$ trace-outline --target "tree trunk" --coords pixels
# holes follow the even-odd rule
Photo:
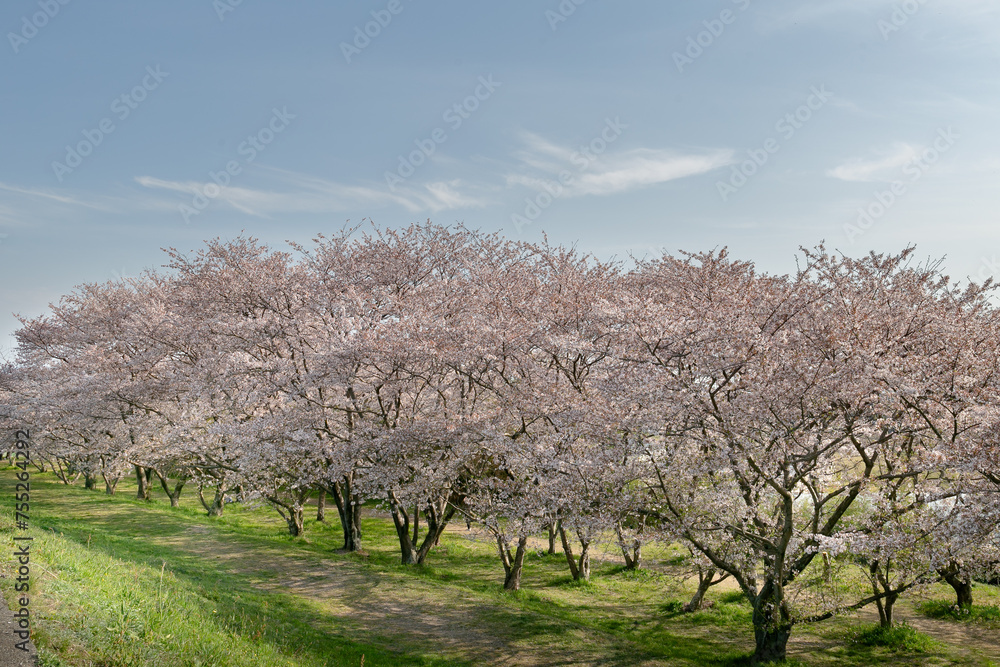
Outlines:
[[[590,540],[583,541],[581,537],[582,546],[581,549],[581,553],[579,561],[579,568],[580,580],[589,581],[590,575],[590,551],[589,553],[590,544]]]
[[[401,553],[401,561],[403,565],[412,565],[416,563],[409,531],[410,520],[409,516],[406,512],[392,497],[390,500],[390,509],[400,545]]]
[[[177,482],[173,490],[170,489],[167,477],[163,475],[157,470],[154,469],[153,471],[160,482],[163,490],[169,499],[171,507],[179,507],[179,498],[182,490],[187,480],[182,479]]]
[[[566,535],[566,532],[560,520],[558,529],[560,534],[562,544],[569,566],[571,574],[574,580],[580,580],[589,581],[590,573],[590,540],[584,538],[583,534],[577,529],[577,536],[581,543],[581,553],[578,560],[575,559],[573,552]]]
[[[223,483],[221,481],[215,488],[215,492],[213,501],[210,505],[205,499],[203,491],[203,487],[199,484],[198,492],[198,496],[202,506],[206,509],[208,516],[213,517],[222,516],[224,512],[224,505],[225,491]]]
[[[456,511],[454,504],[440,498],[437,502],[429,502],[423,507],[427,523],[427,530],[422,542],[419,542],[419,507],[414,507],[412,535],[410,533],[410,516],[394,495],[390,494],[390,508],[400,545],[402,563],[406,565],[423,564],[429,551],[439,540],[446,526]]]
[[[780,586],[768,580],[754,601],[753,620],[756,648],[751,661],[754,665],[776,661],[785,661],[787,652],[787,643],[791,633],[792,625],[789,612]]]
[[[325,487],[320,487],[319,490],[317,500],[317,511],[316,520],[319,522],[325,522],[326,492],[327,494]]]
[[[626,569],[631,570],[639,569],[641,566],[641,541],[637,538],[633,538],[630,542],[626,540],[620,523],[616,525],[616,531],[620,546],[626,565]]]
[[[693,612],[702,609],[704,602],[704,597],[711,586],[719,582],[713,581],[716,570],[710,567],[706,572],[699,569],[699,584],[695,593],[689,603],[683,606],[683,611],[688,612]]]
[[[879,626],[885,628],[891,628],[893,625],[893,618],[894,604],[898,598],[898,594],[889,593],[883,598],[876,599],[876,605],[879,615]]]
[[[942,577],[954,590],[956,594],[957,606],[961,609],[966,610],[970,610],[973,604],[973,594],[971,578],[967,574],[963,574],[960,567],[957,562],[951,561],[947,567],[939,570],[939,573]]]
[[[552,522],[548,524],[548,555],[554,555],[556,552],[556,539],[557,535],[556,526],[556,522]]]
[[[297,508],[290,508],[286,517],[285,518],[288,528],[290,536],[295,537],[301,536],[304,530],[304,512],[303,508],[299,507]]]
[[[284,500],[280,494],[280,490],[271,495],[265,495],[267,499],[285,521],[291,537],[300,537],[304,532],[304,513],[306,502],[311,491],[311,487],[300,487],[289,491],[293,498],[289,501]]]
[[[452,504],[446,499],[440,499],[435,503],[427,503],[424,510],[427,521],[427,534],[417,553],[417,564],[423,564],[431,548],[438,545],[441,537],[448,523],[455,515],[457,502]]]
[[[110,477],[106,474],[102,472],[102,476],[105,482],[106,488],[106,494],[110,496],[114,496],[116,492],[116,488],[119,481],[121,477]]]
[[[342,550],[348,552],[357,552],[362,550],[362,535],[360,525],[361,504],[359,499],[353,494],[351,476],[345,476],[342,482],[335,483],[328,487],[328,490],[333,497],[338,510],[344,537],[344,545]]]
[[[570,544],[568,540],[560,519],[557,530],[558,530],[566,559],[572,576],[574,580],[579,580],[579,570]]]
[[[884,610],[885,618],[882,626],[888,628],[893,626],[894,619],[893,618],[894,605],[898,598],[898,595],[894,594],[890,594],[885,598],[884,605]]]
[[[876,605],[879,615],[880,627],[889,628],[893,626],[893,607],[902,589],[894,590],[887,574],[883,573],[882,568],[889,572],[891,565],[887,561],[884,565],[878,561],[873,561],[869,568],[871,584],[876,597]]]
[[[523,536],[519,538],[515,554],[511,555],[508,546],[504,544],[504,540],[498,536],[498,542],[500,549],[501,556],[505,570],[505,579],[503,587],[504,591],[515,591],[519,590],[523,568],[524,557],[526,552],[527,536]]]
[[[147,472],[143,467],[137,464],[134,464],[134,468],[137,481],[137,499],[148,501],[150,501],[150,486],[148,481]]]
[[[97,488],[97,483],[98,477],[88,472],[85,472],[85,489],[89,490],[93,490]]]

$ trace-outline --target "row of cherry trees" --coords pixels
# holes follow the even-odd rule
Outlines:
[[[495,539],[509,589],[518,589],[529,536],[544,532],[561,544],[573,577],[588,578],[591,546],[609,536],[618,542],[628,565],[637,567],[645,540],[677,541],[690,549],[702,584],[691,606],[698,607],[708,585],[731,576],[752,604],[757,660],[782,658],[793,626],[875,603],[884,624],[891,624],[894,601],[908,589],[943,577],[955,587],[959,604],[971,605],[971,580],[995,566],[1000,494],[1000,316],[988,300],[989,284],[958,288],[933,265],[914,265],[911,251],[859,260],[804,250],[796,273],[773,277],[721,252],[642,259],[629,269],[566,249],[427,224],[400,231],[354,229],[279,253],[249,238],[212,242],[191,256],[170,251],[167,269],[114,283],[83,285],[39,318],[22,320],[17,361],[4,370],[3,387],[11,418],[28,426],[56,474],[114,490],[119,478],[134,473],[145,498],[155,479],[175,504],[185,484],[195,486],[209,514],[221,514],[228,497],[268,503],[283,515],[292,536],[301,533],[306,502],[316,492],[336,503],[347,551],[362,549],[361,505],[376,499],[392,514],[404,563],[422,563],[455,516],[479,523]],[[871,590],[859,597],[836,582],[860,571]]]

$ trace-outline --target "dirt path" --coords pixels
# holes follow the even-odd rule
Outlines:
[[[918,612],[912,604],[902,601],[896,604],[899,620],[904,620],[916,630],[954,648],[965,657],[987,659],[1000,665],[1000,634],[994,629],[974,623],[966,623],[928,618]],[[789,644],[790,657],[806,658],[815,651],[830,647],[830,643],[815,635],[799,632],[793,634]],[[612,562],[618,565],[625,565],[624,556],[615,544],[603,543],[592,551],[592,559],[596,561]],[[528,547],[541,552],[548,551],[548,538],[532,536],[528,541]],[[877,622],[877,612],[872,608],[865,608],[856,613],[858,621],[866,623]],[[446,532],[466,536],[471,532],[460,522],[453,522],[446,527]],[[642,567],[676,575],[676,568],[667,567],[647,560]],[[712,589],[718,591],[730,591],[739,590],[736,582],[730,578]],[[478,535],[477,540],[492,541],[488,535]],[[557,551],[561,552],[561,546],[557,544]],[[385,512],[385,519],[391,517]]]
[[[248,576],[260,590],[289,593],[318,604],[322,611],[360,629],[370,629],[392,644],[484,665],[506,666],[547,665],[666,665],[671,661],[636,661],[635,656],[640,651],[623,638],[552,619],[546,645],[541,647],[529,637],[488,616],[493,608],[476,599],[461,587],[394,573],[375,573],[349,561],[328,559],[311,553],[292,557],[285,550],[247,543],[236,536],[218,534],[213,527],[193,526],[183,535],[149,540],[212,560],[233,572]],[[918,630],[949,645],[967,657],[984,658],[1000,663],[1000,644],[991,631],[978,625],[928,619],[918,614],[913,607],[900,602],[900,615]],[[813,653],[832,647],[831,642],[811,633],[795,632],[789,646],[790,656],[807,659]],[[622,555],[612,544],[594,551],[593,559],[623,564]],[[485,540],[485,535],[471,535],[461,521],[446,528],[449,533]],[[539,551],[548,550],[547,538],[532,538],[528,546]],[[858,614],[859,621],[872,622],[875,612],[867,608]],[[251,549],[254,558],[246,558]]]
[[[0,667],[34,667],[37,663],[35,646],[29,640],[26,651],[17,648],[16,644],[24,641],[14,633],[19,630],[15,623],[14,617],[2,595],[0,595],[0,618],[4,619],[0,623],[2,639],[0,643]]]
[[[482,603],[460,588],[445,583],[408,578],[405,586],[396,584],[401,575],[372,573],[350,562],[326,559],[315,555],[291,556],[281,550],[247,544],[238,537],[217,534],[213,528],[194,526],[182,536],[153,538],[149,541],[197,555],[236,573],[249,576],[254,586],[267,591],[286,592],[319,604],[324,612],[343,619],[353,625],[373,630],[383,637],[400,639],[426,651],[479,664],[495,666],[641,664],[626,659],[637,651],[626,640],[609,635],[602,636],[596,643],[595,631],[560,622],[559,643],[540,650],[537,644],[529,643],[513,635],[509,629],[490,621]],[[254,558],[246,558],[251,548]],[[667,662],[648,662],[650,666]],[[615,654],[621,654],[621,660],[614,659]]]
[[[914,605],[906,601],[901,601],[896,604],[894,615],[894,622],[905,622],[918,631],[950,646],[964,656],[972,658],[985,658],[1000,665],[1000,632],[981,624],[928,618],[919,612]],[[877,611],[873,608],[866,608],[859,611],[859,619],[869,623],[878,621]]]

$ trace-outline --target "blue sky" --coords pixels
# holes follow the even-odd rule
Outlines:
[[[368,218],[390,227],[432,219],[534,240],[542,236],[607,257],[725,246],[768,271],[791,271],[797,248],[822,241],[848,254],[896,250],[915,242],[921,256],[943,257],[953,278],[1000,276],[1000,126],[1000,8],[994,0],[652,1],[549,0],[486,2],[383,0],[346,3],[213,0],[135,1],[7,0],[0,8],[0,346],[9,350],[15,312],[34,317],[76,284],[134,275],[165,260],[160,248],[196,249],[204,239],[248,233],[278,246]]]

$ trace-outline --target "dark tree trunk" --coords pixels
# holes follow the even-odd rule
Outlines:
[[[702,609],[704,602],[704,598],[712,583],[711,577],[715,574],[713,570],[709,570],[709,577],[700,577],[700,581],[695,593],[691,599],[682,609],[686,612],[693,612]]]
[[[526,552],[527,536],[523,536],[519,538],[515,553],[512,555],[509,548],[502,537],[498,535],[497,537],[500,554],[505,570],[505,579],[503,587],[504,591],[515,591],[519,590],[523,568],[524,557]]]
[[[889,628],[893,626],[893,607],[903,589],[894,589],[888,575],[892,562],[881,563],[874,560],[870,565],[869,569],[871,585],[876,597],[876,605],[879,615],[880,627]]]
[[[102,472],[102,477],[105,482],[106,495],[115,496],[117,485],[120,480],[120,476],[110,476],[103,471]]]
[[[557,529],[559,533],[565,557],[566,557],[570,572],[574,580],[579,580],[579,571],[573,552],[566,535],[565,531],[562,526],[561,521],[559,521]]]
[[[730,575],[724,572],[717,578],[715,576],[720,573],[715,567],[704,567],[699,564],[698,569],[699,584],[696,591],[690,602],[683,606],[683,611],[688,612],[693,612],[711,606],[712,602],[706,605],[704,601],[704,597],[709,589],[727,579]]]
[[[104,475],[104,479],[106,486],[106,494],[110,496],[114,496],[116,492],[116,488],[119,480],[119,478],[110,478]]]
[[[97,488],[98,477],[88,472],[85,472],[85,489],[89,490],[93,490]]]
[[[225,485],[221,482],[215,486],[214,499],[210,505],[206,500],[203,491],[203,487],[199,484],[198,492],[198,496],[201,503],[207,512],[208,516],[213,517],[222,516],[224,512]]]
[[[148,501],[150,501],[150,485],[148,481],[147,470],[140,465],[134,464],[134,468],[137,481],[137,499]]]
[[[456,503],[451,503],[443,499],[433,502],[428,502],[424,507],[424,512],[427,523],[426,533],[421,543],[419,539],[419,507],[415,507],[412,519],[412,536],[410,532],[411,518],[407,511],[395,497],[394,494],[390,494],[390,509],[400,544],[401,560],[404,565],[423,564],[429,551],[439,540],[447,524],[454,515]]]
[[[298,507],[287,505],[279,505],[275,502],[275,506],[278,512],[286,522],[290,537],[298,537],[302,535],[304,530],[304,511],[302,507]]]
[[[342,481],[329,486],[328,490],[333,497],[338,510],[344,537],[343,551],[352,552],[362,551],[362,535],[360,523],[361,509],[361,500],[354,495],[352,487],[352,480],[351,476],[345,476]]]
[[[876,599],[876,604],[879,615],[879,625],[884,628],[889,628],[893,626],[893,617],[894,605],[899,596],[895,594],[891,593],[882,598]]]
[[[119,475],[110,476],[108,473],[108,469],[107,462],[104,456],[100,456],[101,470],[101,476],[105,482],[106,494],[111,496],[115,495],[117,485],[120,480],[121,476]]]
[[[390,508],[401,549],[401,561],[403,565],[411,565],[416,563],[409,531],[410,519],[405,510],[394,501],[390,502]]]
[[[290,537],[300,537],[304,531],[304,510],[307,498],[312,490],[308,486],[291,490],[292,500],[288,501],[277,495],[266,496],[267,499],[286,522]]]
[[[641,566],[641,543],[638,538],[634,538],[627,540],[624,535],[621,524],[616,524],[616,531],[622,553],[625,561],[626,569],[631,570],[639,569]]]
[[[290,536],[295,537],[301,536],[304,530],[304,512],[302,508],[290,508],[285,518],[288,528]]]
[[[557,535],[556,526],[556,522],[552,522],[548,524],[548,555],[554,555],[556,552],[556,539]]]
[[[316,520],[320,522],[325,522],[326,495],[327,493],[325,487],[320,487],[319,490],[317,500],[317,511]]]
[[[50,462],[50,467],[59,480],[65,485],[70,485],[69,476],[71,474],[69,467],[64,468],[62,460],[59,457],[55,457],[54,462]]]
[[[581,543],[581,552],[578,562],[575,557],[571,546],[566,535],[565,529],[560,520],[558,528],[564,552],[565,553],[571,574],[574,580],[580,580],[589,581],[590,573],[590,556],[589,552],[590,544],[590,540],[585,538],[580,531],[576,531],[577,536]]]
[[[754,601],[753,620],[756,647],[752,659],[752,665],[786,660],[787,645],[792,629],[792,624],[782,588],[768,580]]]
[[[946,582],[953,587],[956,594],[957,605],[960,609],[967,610],[971,609],[973,602],[973,594],[971,578],[966,574],[962,573],[960,567],[957,562],[951,561],[946,568],[939,569],[939,573]]]
[[[170,489],[167,477],[163,475],[157,470],[153,470],[170,502],[171,507],[179,507],[179,499],[182,490],[186,482],[184,479],[180,479],[175,485],[173,490]]]

